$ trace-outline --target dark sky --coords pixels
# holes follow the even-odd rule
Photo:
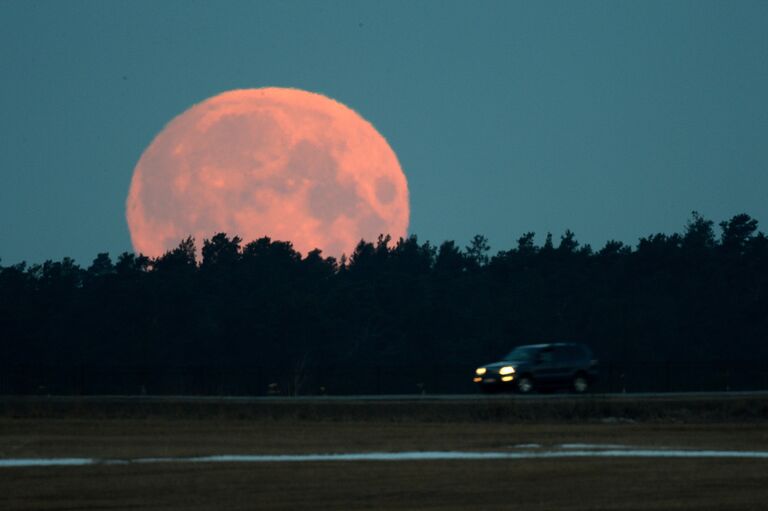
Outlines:
[[[98,252],[120,253],[131,248],[124,210],[132,171],[144,149],[168,121],[192,105],[225,90],[269,86],[295,87],[325,94],[357,110],[389,140],[408,178],[411,196],[411,233],[437,244],[451,238],[464,246],[475,233],[488,235],[493,251],[510,248],[524,231],[537,231],[539,243],[548,230],[557,238],[569,227],[581,242],[600,248],[609,238],[635,244],[638,238],[655,232],[681,232],[693,209],[718,222],[743,211],[768,223],[768,2],[660,1],[464,2],[436,1],[336,2],[0,1],[0,264],[72,257],[86,266]]]

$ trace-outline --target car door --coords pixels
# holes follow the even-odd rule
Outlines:
[[[540,385],[545,386],[550,385],[555,380],[557,372],[554,362],[554,351],[552,347],[544,347],[536,355],[534,368],[533,372],[535,381]]]
[[[567,345],[565,346],[557,346],[554,350],[553,357],[552,380],[559,385],[564,384],[569,384],[574,372],[574,361],[577,355],[576,348],[572,346]]]

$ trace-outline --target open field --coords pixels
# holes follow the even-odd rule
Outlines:
[[[221,454],[273,454],[432,450],[472,450],[487,451],[507,449],[520,444],[539,444],[544,447],[570,443],[599,444],[617,444],[647,448],[683,448],[729,450],[768,450],[768,423],[646,423],[624,424],[582,423],[498,423],[346,422],[283,420],[181,419],[54,419],[0,419],[0,458],[55,457],[129,458],[191,456]]]
[[[608,460],[559,460],[474,462],[468,461],[438,462],[367,462],[351,463],[198,466],[188,465],[20,469],[0,476],[0,506],[4,509],[57,510],[72,509],[164,509],[168,510],[211,509],[254,509],[277,510],[316,509],[425,509],[628,510],[764,510],[768,492],[768,468],[764,461],[719,460],[714,462],[685,460],[664,461],[624,459]]]
[[[715,509],[763,510],[768,499],[768,464],[767,460],[724,459],[586,458],[522,460],[392,461],[191,464],[187,463],[138,464],[67,467],[0,468],[0,509],[467,509],[598,510]],[[740,415],[744,409],[759,410],[763,403],[739,404],[737,417],[724,417],[721,404],[717,416],[693,414],[699,405],[688,405],[687,420],[659,415],[642,420],[619,416],[573,419],[513,419],[510,413],[472,416],[460,413],[457,402],[443,410],[415,405],[407,415],[405,403],[390,418],[374,412],[368,417],[357,410],[344,415],[334,408],[272,413],[227,409],[175,408],[134,410],[70,406],[69,411],[40,405],[19,408],[18,403],[0,413],[0,458],[91,457],[101,459],[132,459],[150,457],[184,457],[221,454],[283,454],[420,451],[514,451],[522,445],[537,445],[546,450],[564,444],[609,444],[651,449],[686,449],[768,451],[768,421],[757,416],[747,419]]]
[[[657,420],[674,421],[768,421],[768,392],[629,394],[551,394],[526,396],[510,395],[433,395],[326,397],[234,397],[162,396],[0,396],[0,417],[71,418],[208,418],[296,420],[461,422],[578,421],[611,420],[644,422]]]

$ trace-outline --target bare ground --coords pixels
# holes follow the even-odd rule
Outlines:
[[[766,484],[768,468],[764,462],[728,460],[676,460],[663,462],[630,459],[594,460],[571,461],[419,462],[406,463],[388,462],[197,466],[190,465],[103,467],[88,467],[73,469],[32,469],[16,470],[0,478],[0,506],[4,509],[169,509],[257,509],[280,510],[313,509],[421,509],[642,510],[764,510],[768,491]]]
[[[717,459],[600,459],[287,463],[201,465],[177,464],[34,468],[0,468],[0,509],[366,509],[440,509],[623,510],[705,510],[710,509],[763,510],[768,499],[768,464],[765,460]],[[519,444],[537,443],[546,447],[566,443],[618,444],[647,447],[753,450],[768,450],[768,429],[763,422],[680,423],[676,422],[625,423],[581,422],[476,422],[258,420],[225,418],[173,419],[155,417],[142,419],[92,418],[0,418],[0,458],[63,457],[132,458],[150,456],[185,456],[215,454],[313,453],[418,450],[508,450]]]
[[[159,456],[188,456],[218,454],[316,453],[421,450],[500,450],[522,444],[537,443],[545,447],[565,443],[619,444],[644,447],[756,450],[768,450],[768,426],[764,423],[636,423],[632,424],[578,423],[515,423],[329,422],[325,421],[198,419],[188,420],[146,419],[17,419],[0,418],[0,458],[43,457],[69,457],[124,458]]]

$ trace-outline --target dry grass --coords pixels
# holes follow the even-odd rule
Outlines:
[[[637,510],[763,510],[768,499],[768,464],[763,460],[723,459],[597,459],[382,462],[277,463],[204,465],[174,464],[0,469],[0,509],[60,510],[71,509],[266,509],[420,509]],[[650,420],[643,422],[588,420],[515,420],[508,415],[498,420],[436,420],[435,410],[394,417],[344,418],[337,415],[316,417],[283,415],[225,413],[160,413],[134,414],[96,413],[95,409],[37,417],[32,414],[0,417],[0,458],[63,457],[131,458],[153,456],[185,456],[215,454],[304,453],[421,450],[507,450],[518,444],[536,443],[547,447],[567,443],[619,444],[646,447],[754,450],[768,450],[768,431],[763,420]]]
[[[618,424],[588,423],[491,423],[349,422],[249,420],[177,420],[161,419],[131,420],[106,419],[96,420],[72,419],[45,420],[41,419],[0,419],[0,457],[73,457],[128,458],[160,456],[187,456],[217,454],[313,453],[418,450],[491,450],[506,449],[518,444],[536,443],[547,446],[569,443],[621,444],[648,448],[659,447],[679,448],[768,450],[768,429],[761,423],[721,423],[689,424],[680,423]]]
[[[607,395],[558,395],[521,397],[511,396],[478,397],[474,399],[434,399],[427,396],[398,400],[332,399],[292,399],[232,400],[224,398],[180,398],[60,397],[0,397],[0,417],[31,418],[97,418],[143,419],[150,418],[188,419],[220,419],[336,421],[385,421],[456,422],[585,421],[604,420],[646,422],[651,421],[715,422],[734,421],[768,421],[768,393],[748,394],[735,394],[713,395],[679,395],[639,396],[615,394]]]
[[[390,510],[398,509],[447,510],[485,509],[562,510],[764,510],[768,492],[768,467],[764,462],[728,460],[672,460],[661,463],[651,460],[605,460],[456,462],[381,462],[200,466],[182,465],[30,469],[16,470],[0,478],[0,505],[5,509],[55,510],[74,509],[160,509],[171,510],[224,509],[228,510],[365,509]]]

